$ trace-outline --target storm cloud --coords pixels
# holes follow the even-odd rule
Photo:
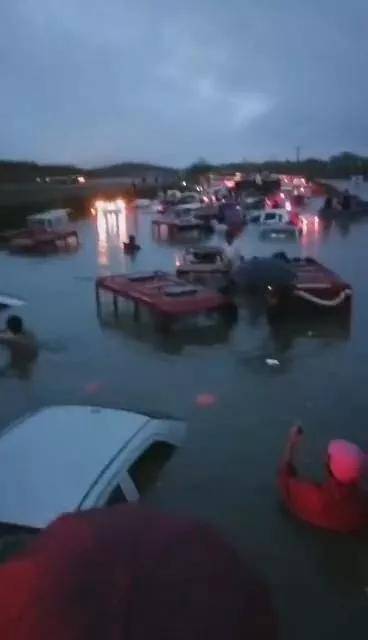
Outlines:
[[[2,6],[0,28],[0,61],[1,83],[0,116],[0,157],[58,162],[72,162],[87,166],[126,160],[139,160],[181,166],[203,157],[216,163],[233,160],[295,157],[295,146],[300,145],[303,155],[326,155],[343,150],[368,153],[368,129],[366,115],[368,92],[366,67],[368,44],[365,31],[368,20],[368,4],[363,0],[354,0],[340,5],[336,0],[311,0],[307,3],[288,0],[185,0],[62,0],[14,0]]]

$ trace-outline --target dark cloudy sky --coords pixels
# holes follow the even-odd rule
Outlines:
[[[126,160],[142,160],[178,165],[187,164],[202,156],[212,161],[294,157],[296,145],[301,145],[303,155],[319,154],[324,156],[340,150],[368,153],[367,99],[368,95],[368,0],[258,0],[11,0],[3,1],[0,13],[0,157],[72,162],[87,165]]]

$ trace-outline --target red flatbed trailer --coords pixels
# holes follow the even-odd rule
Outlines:
[[[118,315],[118,297],[133,301],[135,305],[135,317],[138,318],[139,308],[141,306],[148,308],[165,323],[176,320],[182,317],[211,312],[221,311],[225,313],[234,311],[236,307],[230,298],[216,291],[201,286],[185,284],[175,276],[158,271],[148,273],[125,275],[116,275],[101,277],[96,280],[96,302],[100,309],[100,291],[112,293],[115,314]]]
[[[7,248],[11,241],[12,241],[17,238],[23,237],[26,232],[29,231],[25,228],[21,228],[23,229],[16,229],[18,230],[11,229],[5,230],[0,232],[0,247],[3,248]]]
[[[350,302],[352,295],[352,287],[334,272],[315,260],[309,258],[295,263],[297,276],[293,292],[293,296],[306,301],[318,307],[333,309]]]
[[[269,297],[269,311],[285,310],[301,310],[305,312],[312,310],[329,313],[338,312],[351,312],[352,287],[337,274],[312,258],[295,259],[290,263],[296,273],[296,278],[291,289],[286,292],[273,292]]]
[[[79,239],[77,231],[73,230],[57,231],[44,231],[26,230],[22,233],[20,233],[10,241],[8,247],[11,252],[34,253],[47,253],[57,251],[60,249],[60,245],[66,251],[70,246],[70,242],[71,240],[74,246],[79,246]]]

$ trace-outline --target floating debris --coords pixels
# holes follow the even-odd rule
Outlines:
[[[276,359],[268,358],[267,357],[265,361],[268,366],[272,367],[276,367],[280,366],[280,362]]]
[[[103,385],[101,382],[92,382],[85,385],[84,390],[85,394],[89,395],[93,395],[98,393],[101,389]]]
[[[216,404],[217,400],[216,396],[210,393],[204,393],[197,395],[196,400],[197,405],[203,408],[212,406]]]

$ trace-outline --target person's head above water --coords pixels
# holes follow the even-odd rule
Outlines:
[[[353,443],[341,439],[330,441],[328,448],[328,466],[333,477],[342,484],[353,484],[358,482],[361,478],[364,470],[365,460],[365,455],[359,447]]]
[[[21,334],[23,331],[23,319],[16,315],[12,315],[8,317],[6,325],[9,332],[10,332],[15,335]]]

